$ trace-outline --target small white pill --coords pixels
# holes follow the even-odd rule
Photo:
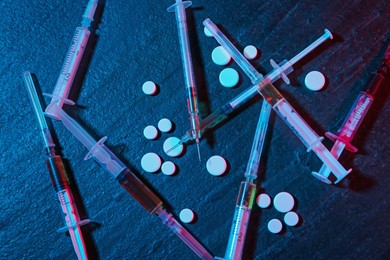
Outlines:
[[[146,127],[145,126],[143,133],[144,137],[151,140],[157,138],[158,134],[158,130],[154,126],[150,125]]]
[[[231,68],[224,68],[226,69],[222,70],[219,76],[219,80],[222,86],[229,88],[232,88],[236,86],[239,81],[239,75],[237,71],[235,69]]]
[[[257,57],[258,53],[258,51],[256,47],[252,45],[249,45],[244,48],[244,56],[248,59],[255,59]]]
[[[212,59],[215,64],[223,66],[223,65],[227,65],[230,61],[231,60],[231,56],[228,53],[222,46],[217,46],[212,52]]]
[[[222,157],[218,155],[216,155],[209,158],[206,163],[206,168],[207,170],[211,175],[218,176],[222,175],[226,170],[227,169],[227,165],[226,160]]]
[[[305,78],[305,84],[308,89],[313,91],[317,91],[323,88],[325,84],[325,77],[321,72],[317,71],[312,71],[308,73]]]
[[[159,130],[163,132],[167,132],[171,131],[172,127],[172,123],[169,119],[165,118],[161,119],[158,123],[158,126]]]
[[[274,201],[273,199],[275,209],[279,211],[280,212],[284,213],[288,212],[292,210],[294,206],[294,199],[292,195],[290,193],[286,192],[280,192],[275,196]]]
[[[256,199],[256,201],[257,205],[261,208],[265,208],[269,207],[269,206],[271,203],[271,199],[269,195],[264,193],[263,193],[259,195],[258,195]]]
[[[170,161],[167,161],[162,164],[161,169],[162,173],[166,175],[173,175],[176,171],[176,167],[174,163]]]
[[[296,226],[298,224],[299,220],[299,218],[298,214],[292,211],[291,211],[287,213],[286,213],[284,217],[284,223],[285,221],[286,225],[291,226]]]
[[[205,27],[204,28],[204,34],[208,37],[212,37],[213,36],[209,30]]]
[[[191,210],[187,208],[186,208],[182,210],[181,211],[179,215],[180,219],[183,223],[190,223],[194,220],[195,216],[194,212]]]
[[[160,169],[161,163],[161,158],[155,153],[154,153],[151,152],[144,155],[141,160],[141,167],[147,172],[153,173],[158,171]]]
[[[142,91],[147,95],[154,95],[157,91],[157,87],[155,83],[151,81],[146,81],[142,86]]]
[[[276,219],[271,219],[268,223],[267,228],[268,226],[268,230],[272,233],[276,234],[280,232],[282,230],[283,226],[282,222],[280,220]]]
[[[173,147],[177,145],[180,141],[180,139],[176,137],[168,137],[170,138],[166,139],[163,145],[163,149],[165,153],[169,156],[174,157],[181,155],[184,149],[184,146],[181,144],[177,146],[177,147],[170,151],[169,150]]]

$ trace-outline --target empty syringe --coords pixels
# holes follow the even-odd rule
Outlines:
[[[103,144],[107,137],[103,137],[97,143],[83,127],[60,108],[56,106],[57,110],[56,113],[64,125],[89,151],[84,159],[86,160],[92,157],[108,172],[112,174],[117,181],[125,188],[130,195],[148,211],[148,213],[157,215],[165,225],[167,225],[170,229],[202,259],[213,259],[212,255],[169,213],[168,213],[159,197],[151,190],[108,148]]]
[[[37,117],[42,137],[48,157],[46,162],[50,175],[54,189],[56,190],[61,207],[65,224],[65,226],[58,231],[69,231],[73,246],[78,259],[88,259],[86,246],[85,245],[82,232],[79,226],[89,223],[89,219],[80,220],[76,203],[73,197],[68,178],[61,156],[56,153],[56,148],[49,129],[40,103],[35,85],[30,72],[26,71],[23,76],[34,111]]]
[[[195,79],[192,61],[189,39],[188,34],[188,29],[186,16],[185,9],[193,3],[189,1],[176,0],[176,3],[172,5],[168,8],[168,12],[175,12],[179,38],[181,54],[183,69],[186,91],[187,91],[187,101],[188,111],[190,115],[191,129],[191,137],[196,140],[197,147],[199,160],[201,159],[199,147],[200,131],[199,115],[198,106],[197,95],[195,85]]]
[[[73,101],[68,99],[68,96],[73,83],[81,61],[87,44],[90,36],[90,32],[89,27],[91,26],[97,5],[98,0],[89,0],[88,4],[84,13],[82,21],[80,27],[77,27],[74,34],[69,48],[63,64],[61,70],[60,74],[57,80],[54,91],[51,95],[45,94],[53,98],[50,103],[45,110],[46,114],[55,119],[58,119],[58,117],[55,113],[56,109],[52,106],[58,106],[62,109],[63,104],[69,104],[73,105],[75,103]]]
[[[379,88],[384,85],[385,78],[390,76],[390,44],[385,52],[383,61],[375,76],[366,91],[362,91],[351,108],[343,124],[335,135],[327,131],[325,135],[330,139],[335,142],[331,150],[332,155],[336,158],[339,158],[344,149],[344,148],[351,152],[357,152],[358,149],[351,144],[351,142],[369,109]],[[312,172],[312,175],[318,179],[326,183],[330,183],[329,177],[332,170],[324,164],[321,168],[319,172]],[[338,178],[335,183],[339,182]]]

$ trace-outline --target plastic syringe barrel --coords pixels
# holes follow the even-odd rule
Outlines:
[[[69,181],[61,156],[55,155],[57,156],[49,156],[46,162],[50,175],[53,187],[57,193],[59,201],[61,206],[62,214],[65,223],[65,227],[59,229],[58,231],[69,231],[74,249],[79,259],[88,259],[87,252],[82,232],[79,226],[85,225],[91,221],[88,219],[80,220],[80,219],[76,203],[74,199],[69,185]]]
[[[112,174],[125,189],[150,213],[153,213],[162,203],[160,199],[133,173],[129,170],[121,160],[108,148],[104,145],[104,141],[108,138],[104,137],[97,142],[96,142],[81,125],[62,110],[57,107],[56,113],[59,117],[65,126],[89,151],[85,158],[88,159],[92,157],[107,171]]]
[[[321,160],[325,164],[330,168],[337,178],[338,181],[345,177],[351,170],[345,170],[343,166],[332,155],[321,142],[323,138],[318,136],[315,132],[302,118],[285,99],[275,87],[270,83],[266,83],[259,87],[259,92],[267,102],[271,104],[272,107],[282,119],[298,137],[306,147],[308,152],[312,150]]]
[[[47,115],[57,120],[60,118],[55,113],[56,109],[52,107],[55,105],[61,107],[62,109],[63,103],[73,105],[74,103],[73,101],[68,99],[69,94],[72,86],[80,64],[91,33],[88,28],[93,20],[93,17],[96,10],[98,0],[90,0],[83,15],[82,25],[81,27],[77,27],[74,34],[69,48],[62,66],[61,71],[56,83],[53,93],[50,95],[52,99],[45,111]]]
[[[225,259],[241,259],[244,245],[250,216],[256,190],[256,185],[249,181],[243,181],[240,186],[240,190],[238,196],[237,195],[236,207],[234,215],[230,232],[229,239],[227,247],[225,254]]]

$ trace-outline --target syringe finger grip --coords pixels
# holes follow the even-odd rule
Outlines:
[[[156,194],[149,189],[138,177],[127,168],[123,172],[118,175],[116,179],[127,191],[137,201],[151,214],[153,213],[162,206],[162,201],[158,198]]]

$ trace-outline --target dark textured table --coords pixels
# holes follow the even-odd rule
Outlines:
[[[183,135],[189,126],[175,17],[165,10],[173,1],[108,1],[100,5],[98,27],[87,49],[87,55],[71,94],[77,105],[65,109],[97,138],[108,136],[107,145],[156,191],[176,215],[184,208],[191,208],[197,215],[197,222],[185,226],[215,255],[223,257],[227,242],[237,194],[246,166],[262,101],[258,97],[234,113],[228,121],[207,135],[200,145],[202,161],[198,162],[196,145],[188,145],[183,156],[171,159],[164,153],[161,146],[167,137]],[[294,107],[320,135],[338,130],[359,92],[363,89],[381,60],[385,48],[390,41],[390,4],[388,0],[338,1],[210,1],[194,1],[192,8],[187,12],[200,106],[203,118],[252,84],[234,62],[228,65],[240,73],[240,85],[232,90],[220,86],[218,76],[222,68],[211,61],[211,52],[218,45],[215,40],[204,35],[202,21],[208,17],[222,28],[239,49],[253,43],[262,53],[252,64],[265,74],[273,69],[268,63],[271,58],[278,62],[291,58],[323,34],[325,27],[334,33],[335,39],[326,43],[296,65],[290,76],[293,83],[289,86],[279,81],[275,85]],[[271,207],[263,210],[254,205],[244,253],[244,259],[390,259],[389,141],[389,84],[379,93],[353,143],[360,150],[355,154],[345,152],[340,160],[346,168],[351,167],[355,170],[339,185],[326,185],[313,178],[309,172],[321,168],[321,161],[312,153],[307,153],[304,146],[278,116],[273,112],[258,181],[258,193],[265,192],[272,197],[282,191],[290,192],[297,201],[295,210],[303,220],[298,227],[285,227],[280,235],[271,234],[267,229],[267,222],[273,218],[282,219],[283,215]],[[69,237],[55,231],[63,225],[59,207],[45,164],[45,156],[37,125],[22,78],[22,72],[28,70],[35,74],[43,93],[52,93],[75,28],[79,26],[87,1],[2,0],[0,4],[1,103],[0,124],[1,129],[0,146],[0,259],[76,259]],[[58,122],[52,122],[63,154],[68,160],[83,218],[89,218],[95,223],[84,228],[92,259],[196,259],[196,255],[152,215],[148,214],[120,185],[95,162],[82,160],[88,151]],[[156,152],[165,160],[172,160],[180,169],[174,177],[144,172],[140,165],[141,157],[148,152]],[[163,116],[171,119],[175,125],[173,133],[162,133],[157,141],[144,139],[142,132],[146,125],[155,125]],[[216,178],[207,172],[205,165],[208,158],[217,153],[228,160],[228,173]],[[305,74],[316,69],[327,75],[326,89],[313,93],[304,86]],[[142,93],[141,86],[148,79],[159,85],[159,95],[149,97]],[[330,149],[332,143],[325,139],[324,144]]]

